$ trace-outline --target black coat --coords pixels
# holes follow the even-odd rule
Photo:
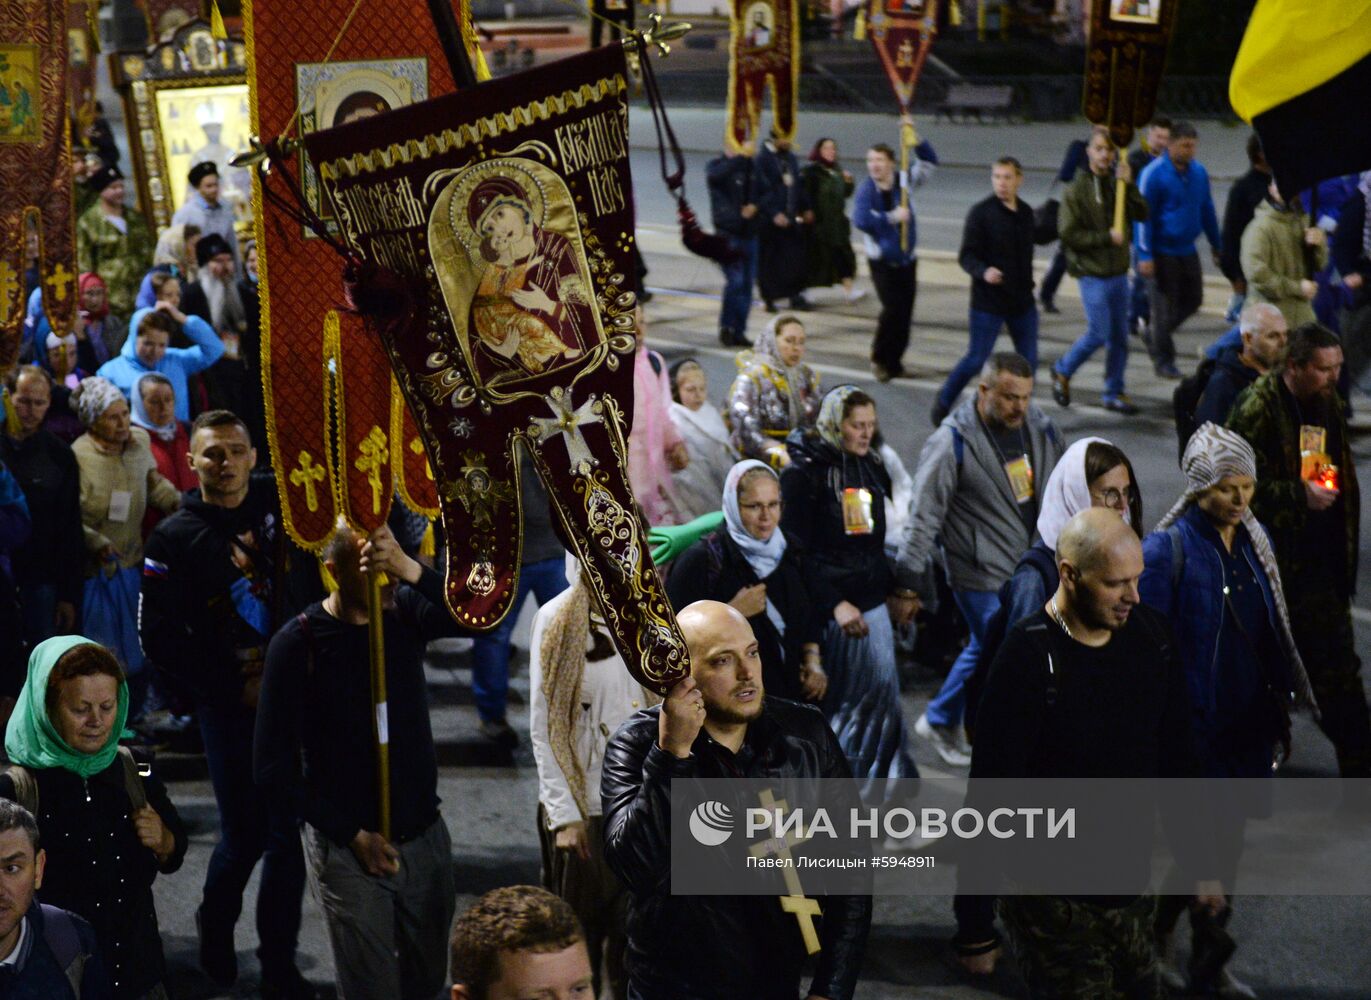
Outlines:
[[[671,894],[671,778],[851,778],[851,768],[819,709],[766,696],[761,716],[749,725],[743,747],[736,756],[701,730],[687,759],[678,759],[657,746],[660,706],[637,712],[618,729],[605,750],[601,789],[605,827],[605,859],[630,892],[626,964],[632,984],[653,1000],[795,1000],[805,951],[795,919],[780,908],[775,897],[678,895]],[[834,896],[820,898],[823,915],[816,972],[809,992],[835,1000],[852,1000],[870,928],[870,896]]]
[[[147,799],[172,834],[176,845],[166,862],[160,866],[154,854],[137,839],[122,761],[118,756],[108,768],[86,780],[62,767],[31,770],[38,787],[38,821],[47,862],[38,898],[43,903],[71,911],[89,922],[94,929],[116,998],[139,998],[163,980],[165,963],[151,886],[157,875],[174,873],[181,866],[187,847],[187,832],[161,781],[154,774],[142,779]],[[13,778],[0,774],[0,797],[15,799]]]
[[[756,234],[757,216],[747,219],[742,217],[742,210],[745,205],[754,203],[753,182],[753,160],[745,156],[724,156],[709,161],[706,170],[710,197],[712,224],[716,231],[738,238],[749,238]]]
[[[28,502],[32,526],[28,541],[14,552],[11,559],[14,581],[18,586],[51,584],[57,587],[57,600],[73,603],[79,613],[83,594],[85,557],[80,506],[79,469],[70,447],[47,430],[41,428],[22,442],[0,434],[0,457],[16,478]]]
[[[787,536],[787,546],[779,566],[762,581],[725,529],[707,534],[674,560],[668,582],[668,596],[677,611],[698,600],[730,601],[740,589],[765,582],[768,599],[775,605],[787,629],[782,637],[765,611],[748,619],[759,642],[763,666],[763,682],[766,695],[803,701],[799,678],[804,643],[819,643],[826,618],[817,615],[806,582],[806,567],[800,544]]]
[[[1221,271],[1230,282],[1244,279],[1240,259],[1242,234],[1253,218],[1256,209],[1267,196],[1271,175],[1251,168],[1246,174],[1234,183],[1228,194],[1222,224],[1222,236]]]
[[[1033,255],[1035,239],[1034,213],[1031,206],[1021,198],[1012,212],[993,194],[971,208],[966,218],[959,256],[960,267],[973,277],[971,309],[1006,317],[1016,316],[1034,307]],[[993,286],[984,280],[984,274],[992,266],[1003,272],[1003,282]]]
[[[783,505],[782,528],[801,543],[806,553],[807,584],[811,595],[814,616],[825,624],[832,619],[833,609],[844,599],[864,612],[879,606],[895,588],[895,574],[884,548],[886,528],[884,502],[892,490],[889,474],[874,449],[861,458],[840,451],[820,439],[816,433],[796,430],[786,440],[792,462],[781,475]],[[841,498],[844,488],[863,488],[871,490],[873,530],[864,536],[845,533]]]
[[[1206,420],[1224,427],[1231,408],[1238,395],[1258,378],[1260,373],[1242,362],[1239,348],[1227,348],[1220,353],[1195,410],[1195,426],[1200,427]]]

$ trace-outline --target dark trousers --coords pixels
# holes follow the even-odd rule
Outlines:
[[[271,807],[253,779],[253,740],[255,713],[243,707],[203,706],[197,707],[209,772],[220,816],[221,835],[208,863],[200,917],[205,935],[231,934],[241,912],[243,892],[259,859],[263,861],[256,915],[259,960],[265,977],[277,977],[294,968],[305,878],[305,868],[296,818]]]
[[[1052,304],[1058,289],[1067,269],[1067,264],[1064,252],[1059,245],[1054,255],[1040,287],[1039,298],[1044,305]]]
[[[1031,368],[1036,369],[1039,314],[1035,305],[1012,317],[971,309],[969,321],[969,344],[967,352],[954,368],[938,395],[938,403],[950,410],[964,388],[980,371],[992,354],[1001,329],[1007,326],[1015,350],[1027,360]]]
[[[910,330],[917,289],[917,260],[901,265],[891,265],[873,259],[868,263],[872,279],[881,306],[876,332],[871,351],[871,361],[893,372],[902,369],[902,358],[910,340]]]
[[[1341,777],[1371,778],[1371,716],[1360,671],[1361,663],[1355,651],[1349,599],[1324,583],[1307,577],[1286,588],[1292,634],[1305,665],[1321,713],[1320,726],[1334,746]]]
[[[729,330],[736,334],[745,334],[752,301],[758,262],[758,242],[755,236],[741,237],[728,234],[722,234],[734,251],[740,254],[739,259],[724,266],[725,286],[721,297],[720,330]]]
[[[1150,284],[1152,320],[1149,350],[1154,365],[1174,364],[1176,355],[1173,334],[1201,306],[1203,289],[1199,254],[1195,253],[1184,257],[1171,257],[1159,255],[1154,257],[1154,274]]]

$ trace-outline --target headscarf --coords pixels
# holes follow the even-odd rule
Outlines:
[[[118,751],[118,740],[124,729],[128,711],[128,690],[126,681],[119,681],[115,720],[105,747],[92,754],[82,753],[69,746],[58,733],[48,716],[46,699],[50,674],[63,655],[73,648],[84,645],[99,645],[92,640],[78,635],[67,635],[47,639],[35,647],[29,659],[27,679],[20,693],[6,730],[5,749],[11,762],[33,769],[61,767],[86,779],[101,772],[112,764]]]
[[[172,386],[171,380],[159,372],[148,372],[139,376],[134,382],[130,396],[131,406],[131,421],[134,425],[144,428],[164,442],[172,442],[177,435],[178,427],[174,414],[170,422],[164,425],[155,425],[149,417],[143,400],[141,386],[145,381]]]
[[[1358,188],[1363,196],[1365,205],[1362,245],[1362,254],[1364,258],[1371,260],[1371,169],[1360,174]]]
[[[85,426],[89,428],[115,403],[125,398],[120,389],[108,379],[97,376],[90,376],[82,379],[75,393],[75,403],[78,415]]]
[[[159,234],[153,258],[154,268],[160,265],[169,266],[173,269],[171,273],[178,274],[184,270],[187,263],[185,229],[185,224],[177,224],[168,227]]]
[[[801,426],[804,421],[803,409],[799,396],[799,391],[806,381],[803,364],[793,367],[785,365],[779,354],[777,339],[779,324],[783,319],[787,324],[798,321],[793,315],[783,314],[771,320],[754,345],[753,358],[771,368],[784,377],[789,424],[792,429]]]
[[[768,540],[762,541],[751,535],[744,526],[741,519],[739,500],[740,485],[744,475],[754,469],[762,469],[779,485],[779,477],[767,464],[757,460],[750,459],[736,463],[727,474],[723,490],[722,504],[726,529],[731,540],[737,545],[760,581],[769,577],[781,563],[787,544],[784,535],[778,524]],[[766,600],[766,614],[781,636],[785,634],[785,621],[769,596]]]
[[[821,149],[826,142],[833,141],[831,137],[821,137],[812,148],[808,158],[809,161],[818,163],[828,167],[832,167],[836,165],[836,154],[834,159],[825,159],[822,155]]]
[[[91,272],[84,272],[78,276],[78,301],[81,302],[80,315],[83,320],[88,323],[99,322],[105,319],[109,314],[108,293],[107,285],[98,274]],[[88,311],[84,306],[84,293],[91,287],[98,287],[106,291],[105,304],[99,311]]]
[[[590,817],[585,771],[575,747],[576,724],[582,711],[581,690],[591,640],[592,608],[590,593],[577,558],[569,552],[566,557],[566,575],[570,584],[564,600],[547,625],[537,654],[541,668],[541,689],[547,704],[549,744],[582,816]],[[662,699],[644,688],[642,704],[646,707],[656,704]]]
[[[77,343],[77,339],[74,333],[69,333],[64,336],[59,336],[53,331],[49,330],[45,342],[45,351],[49,351],[64,346],[69,350],[75,350]]]
[[[844,404],[849,396],[860,391],[859,387],[851,384],[844,384],[833,388],[824,396],[816,423],[816,429],[822,440],[841,451],[843,450],[841,427],[844,414]]]
[[[1087,437],[1074,442],[1059,459],[1044,487],[1037,524],[1037,532],[1045,545],[1055,552],[1060,531],[1074,515],[1092,506],[1085,469],[1087,451],[1091,443],[1111,444],[1103,438]],[[1128,524],[1128,513],[1125,509],[1124,520]]]
[[[1240,434],[1207,421],[1195,431],[1186,447],[1181,463],[1187,482],[1185,493],[1157,525],[1155,531],[1164,531],[1180,517],[1199,495],[1225,478],[1244,476],[1257,480],[1256,457],[1249,443]],[[1248,506],[1243,512],[1243,524],[1271,589],[1278,617],[1280,637],[1287,660],[1290,664],[1297,702],[1307,705],[1317,712],[1317,704],[1301,657],[1293,639],[1277,561],[1266,533]]]

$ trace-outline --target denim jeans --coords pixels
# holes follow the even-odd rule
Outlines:
[[[725,286],[723,291],[719,324],[721,329],[727,329],[741,335],[745,333],[751,306],[758,259],[758,240],[754,237],[738,237],[721,233],[735,251],[742,254],[741,259],[724,266]]]
[[[271,805],[253,780],[253,741],[255,713],[243,707],[199,704],[197,708],[208,769],[219,813],[221,838],[211,854],[204,884],[201,918],[205,934],[231,934],[242,908],[242,895],[259,858],[263,862],[257,902],[256,921],[259,943],[258,954],[263,974],[278,978],[294,968],[305,878],[305,869],[297,819]]]
[[[999,608],[999,597],[997,591],[953,591],[954,600],[970,628],[970,640],[953,665],[939,692],[927,706],[926,715],[930,724],[944,726],[961,724],[965,710],[965,684],[973,672],[979,658],[986,629],[991,618]]]
[[[1036,369],[1039,314],[1035,305],[1017,315],[1008,317],[972,309],[970,313],[970,342],[967,352],[954,368],[938,395],[938,402],[950,410],[964,388],[980,371],[993,352],[1001,327],[1007,325],[1015,350],[1028,360],[1030,367]]]
[[[1053,368],[1068,379],[1102,346],[1106,348],[1104,401],[1116,400],[1124,393],[1124,376],[1128,355],[1128,334],[1127,319],[1129,290],[1127,274],[1106,278],[1082,276],[1078,282],[1087,320],[1087,329]]]
[[[490,634],[476,638],[474,642],[472,684],[474,700],[482,721],[504,720],[506,713],[511,637],[525,599],[531,591],[540,605],[544,605],[567,588],[564,557],[523,564],[519,577],[518,590],[509,612],[500,626]]]

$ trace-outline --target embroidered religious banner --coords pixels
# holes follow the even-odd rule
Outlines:
[[[428,512],[437,508],[436,494],[407,472],[426,468],[411,451],[406,465],[397,464],[393,386],[388,360],[357,314],[347,307],[336,279],[340,260],[332,247],[303,228],[296,219],[263,194],[260,178],[253,178],[262,298],[262,377],[267,406],[269,440],[286,529],[296,543],[317,551],[331,536],[340,515],[362,530],[383,522],[397,487],[406,503],[424,501]],[[426,0],[388,0],[382,13],[364,7],[350,19],[354,0],[316,0],[310,4],[244,3],[252,132],[266,141],[285,135],[296,137],[373,117],[456,89]],[[296,165],[305,207],[336,231],[329,203],[320,197],[317,174],[302,155]]]
[[[84,138],[96,119],[95,96],[95,58],[99,51],[98,24],[98,3],[94,0],[66,0],[67,4],[68,86],[69,112],[79,142],[84,142]]]
[[[68,34],[66,4],[43,0],[10,0],[0,5],[0,372],[17,360],[25,314],[25,272],[33,265],[41,279],[43,307],[54,331],[73,330],[77,308],[70,132],[67,113]]]
[[[634,337],[633,207],[628,157],[626,56],[619,46],[577,56],[490,84],[307,136],[304,142],[345,241],[366,264],[350,276],[351,296],[384,344],[433,466],[447,542],[446,600],[456,620],[481,632],[495,628],[510,610],[521,564],[522,518],[517,448],[524,448],[551,496],[556,520],[589,574],[617,645],[640,682],[663,691],[686,672],[686,649],[648,552],[647,533],[628,483],[626,438],[631,426]]]
[[[800,30],[797,0],[731,0],[730,15],[731,32],[726,131],[726,144],[736,151],[757,138],[765,93],[770,92],[774,127],[783,138],[794,139],[798,109],[800,61]]]
[[[902,114],[908,113],[912,105],[917,82],[936,35],[939,0],[871,0],[867,22],[867,29],[870,39],[893,90]]]
[[[390,429],[392,452],[392,471],[398,496],[410,509],[431,519],[437,519],[441,514],[435,476],[427,455],[419,427],[405,402],[398,383],[392,380],[392,405]]]
[[[1083,96],[1083,114],[1089,122],[1108,128],[1116,147],[1125,148],[1131,143],[1135,129],[1148,123],[1153,116],[1178,0],[1091,0],[1088,31]]]

